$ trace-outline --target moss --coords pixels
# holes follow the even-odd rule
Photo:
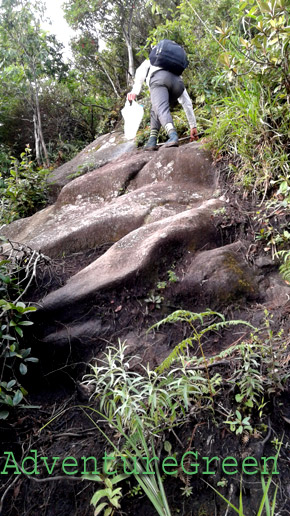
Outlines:
[[[237,293],[242,293],[249,294],[254,292],[255,290],[247,273],[240,265],[234,257],[234,256],[229,253],[224,262],[225,267],[232,271],[236,277],[236,287]]]

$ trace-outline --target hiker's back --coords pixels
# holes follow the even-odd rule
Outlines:
[[[150,61],[151,65],[159,67],[172,73],[176,75],[181,75],[188,65],[188,62],[185,50],[179,45],[175,42],[170,40],[164,39],[159,42],[152,50],[149,56]]]

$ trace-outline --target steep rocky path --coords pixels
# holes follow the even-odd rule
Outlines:
[[[16,449],[19,459],[32,448],[49,457],[80,457],[103,454],[108,444],[79,406],[90,403],[90,393],[79,382],[85,373],[92,372],[88,364],[93,356],[103,359],[103,350],[109,345],[118,346],[118,340],[126,343],[126,353],[130,354],[134,371],[143,371],[142,366],[154,368],[163,361],[177,344],[191,334],[191,329],[182,324],[161,326],[157,331],[147,331],[152,325],[177,309],[199,312],[209,307],[225,315],[227,319],[241,319],[261,328],[265,324],[264,309],[269,308],[274,341],[282,327],[289,346],[290,287],[281,279],[271,258],[258,250],[248,213],[229,196],[208,151],[197,143],[151,152],[139,150],[116,134],[102,136],[71,161],[53,172],[50,179],[53,204],[29,218],[15,222],[0,231],[10,239],[27,245],[50,256],[50,263],[39,273],[38,282],[26,297],[38,307],[28,341],[40,363],[32,365],[25,379],[31,405],[41,410],[23,410],[23,417],[17,412],[11,426],[3,427],[1,437],[3,450]],[[233,407],[232,380],[237,364],[235,356],[228,359],[209,363],[215,372],[226,370],[225,388],[215,402],[221,409],[222,419],[216,411],[214,423],[203,405],[191,411],[185,422],[179,421],[174,436],[169,433],[173,454],[180,454],[196,448],[204,456],[236,457],[255,456],[268,439],[266,457],[275,454],[270,439],[279,438],[283,429],[286,435],[282,449],[280,505],[286,516],[289,490],[289,465],[288,450],[290,411],[288,390],[281,394],[275,407],[265,402],[267,413],[257,434],[244,440],[227,430],[225,421]],[[95,483],[74,482],[61,473],[60,480],[46,482],[47,476],[36,482],[21,476],[16,484],[13,474],[3,513],[9,516],[38,516],[40,507],[45,516],[65,515],[92,516],[90,500],[96,488]],[[173,515],[225,514],[226,510],[200,478],[192,478],[193,494],[186,498],[180,492],[191,484],[180,476],[166,479],[165,485]],[[236,343],[249,339],[251,328],[240,324],[222,332],[206,334],[202,344],[204,354],[209,358]],[[156,512],[144,496],[123,498],[122,514],[155,516]],[[254,513],[261,493],[258,476],[252,483],[243,477],[245,515]],[[225,494],[238,504],[241,478],[227,477]],[[201,356],[198,343],[189,352]],[[215,480],[224,482],[225,478],[220,471]],[[54,420],[56,412],[62,415]],[[273,430],[269,433],[269,420]]]
[[[41,299],[38,317],[42,323],[38,339],[50,346],[69,348],[74,344],[78,347],[108,336],[108,324],[95,308],[100,305],[99,296],[118,290],[119,311],[123,311],[124,293],[129,287],[140,300],[140,311],[148,312],[148,307],[159,308],[163,300],[162,311],[167,313],[171,306],[205,307],[209,305],[217,307],[248,298],[284,306],[288,300],[289,287],[276,275],[264,275],[262,268],[246,260],[249,243],[242,241],[223,243],[216,221],[216,214],[227,211],[227,203],[218,190],[219,177],[210,155],[199,143],[190,143],[177,148],[161,148],[157,153],[133,149],[118,136],[108,135],[97,140],[72,161],[52,173],[54,204],[26,219],[19,220],[6,227],[3,233],[12,240],[26,244],[56,260],[74,255],[78,261],[77,273],[73,270],[67,282]],[[152,337],[146,334],[147,322],[135,329],[121,330],[121,337],[132,343],[134,349],[152,348]],[[167,282],[164,292],[157,288],[158,282],[173,266],[176,271],[176,280]],[[85,253],[104,245],[108,250],[89,264],[84,259]],[[89,154],[93,170],[84,173]],[[81,165],[83,175],[75,178]],[[163,341],[166,354],[166,336]]]

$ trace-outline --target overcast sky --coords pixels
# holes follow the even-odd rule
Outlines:
[[[58,40],[65,45],[65,56],[69,55],[69,40],[75,35],[74,31],[70,28],[65,20],[63,15],[63,11],[61,6],[63,2],[62,0],[45,0],[46,5],[47,9],[47,17],[51,19],[52,24],[44,24],[43,28],[53,34],[55,34]]]

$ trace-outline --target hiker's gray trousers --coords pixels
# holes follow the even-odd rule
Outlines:
[[[169,123],[173,123],[172,117],[170,113],[170,106],[174,106],[178,99],[184,91],[184,84],[180,76],[175,75],[165,70],[159,70],[153,74],[150,80],[150,89],[152,109],[151,110],[151,129],[156,129],[159,131],[161,126],[164,126]]]

